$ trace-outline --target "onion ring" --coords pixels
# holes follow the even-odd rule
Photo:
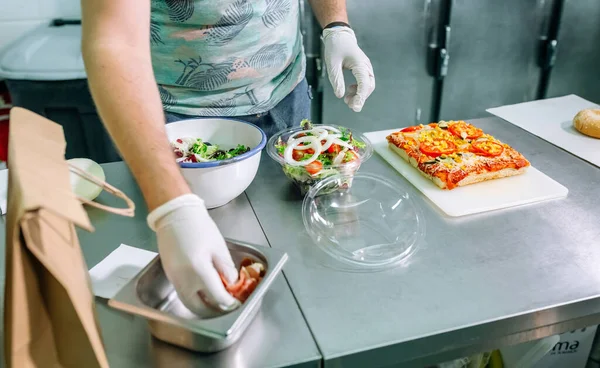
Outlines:
[[[333,165],[340,165],[342,162],[345,156],[348,151],[349,150],[345,148],[335,157],[333,161]]]
[[[350,144],[348,142],[342,141],[342,140],[338,138],[339,139],[335,139],[334,142],[335,143],[341,146],[352,150],[354,147]]]
[[[301,140],[295,140],[288,144],[284,152],[284,158],[287,164],[294,166],[305,166],[311,163],[316,160],[322,151],[322,147],[317,137],[311,136],[306,136],[308,137],[303,137],[303,141],[310,141],[311,143],[307,146],[299,146]],[[298,161],[294,160],[293,155],[293,151],[299,147],[313,148],[315,152],[310,158],[306,160]]]
[[[340,136],[336,134],[330,134],[326,139],[326,141],[324,145],[323,143],[322,150],[323,152],[328,150],[334,142],[336,138],[339,138]]]
[[[334,132],[335,133],[340,133],[342,132],[338,129],[330,126],[323,125],[319,125],[321,126],[316,127],[322,129],[327,129]]]
[[[305,134],[310,133],[316,135],[321,139],[324,139],[320,137],[323,133],[327,133],[323,136],[327,136],[328,132],[326,130],[318,128],[312,128],[314,129],[306,130],[302,130],[297,132],[293,134],[288,137],[288,143],[293,142],[293,141],[298,139],[296,137],[302,134],[307,135]],[[305,137],[303,136],[304,137],[300,137],[300,139]]]
[[[328,126],[318,126],[308,130],[302,130],[297,132],[293,134],[288,137],[288,143],[294,140],[296,140],[298,135],[310,133],[316,135],[321,140],[325,139],[329,135],[333,132],[335,134],[342,134],[338,129]]]

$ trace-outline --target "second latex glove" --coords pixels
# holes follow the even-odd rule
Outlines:
[[[229,283],[234,283],[238,278],[238,273],[225,242],[218,228],[209,215],[204,203],[197,195],[187,194],[172,200],[155,209],[148,217],[148,224],[156,233],[161,261],[167,277],[174,287],[182,303],[192,312],[203,317],[208,317],[232,310],[240,306],[239,302],[226,291],[220,278],[220,272]]]
[[[370,60],[359,47],[353,30],[347,27],[336,27],[324,29],[322,37],[324,45],[324,59],[330,82],[334,90],[336,97],[340,98],[344,97],[344,101],[353,111],[357,112],[361,111],[366,100],[371,94],[375,88],[375,80],[372,66]],[[346,91],[344,80],[343,69],[347,69],[351,70],[358,84],[349,86]]]

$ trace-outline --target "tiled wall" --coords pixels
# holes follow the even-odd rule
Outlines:
[[[37,27],[47,24],[51,20],[57,18],[80,19],[80,0],[0,0],[0,52],[5,47],[26,33]]]

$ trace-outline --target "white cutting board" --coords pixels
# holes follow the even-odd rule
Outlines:
[[[568,189],[533,167],[528,168],[527,172],[517,176],[487,181],[449,190],[442,190],[431,181],[418,172],[419,171],[389,149],[386,138],[389,134],[401,130],[397,129],[366,133],[366,137],[370,140],[375,151],[445,213],[450,216],[455,217],[473,214],[565,197],[568,193]]]
[[[515,125],[520,127],[541,138],[595,165],[600,167],[600,139],[587,136],[579,132],[573,127],[572,120],[579,111],[588,108],[600,108],[600,106],[575,95],[566,96],[503,106],[489,109],[487,111]]]

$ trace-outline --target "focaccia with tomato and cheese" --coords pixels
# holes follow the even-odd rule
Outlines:
[[[453,189],[457,187],[494,179],[522,174],[531,165],[523,155],[508,145],[485,133],[480,129],[463,121],[442,121],[426,125],[411,126],[392,134],[387,137],[390,149],[419,170],[419,172],[431,180],[439,187],[443,189]]]

